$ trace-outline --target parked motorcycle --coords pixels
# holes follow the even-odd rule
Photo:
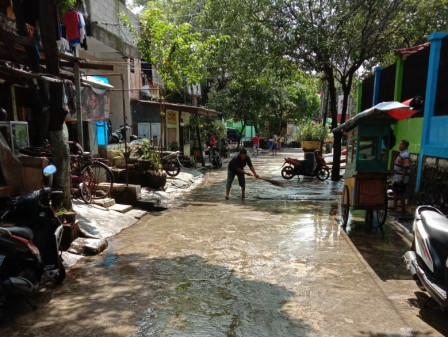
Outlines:
[[[162,151],[161,161],[163,168],[169,176],[176,176],[180,173],[180,169],[182,165],[179,160],[179,156],[180,152],[178,151]]]
[[[315,162],[314,166],[310,165],[309,161],[305,160],[298,160],[288,157],[285,158],[285,161],[282,166],[281,174],[283,178],[288,180],[293,178],[295,175],[300,176],[308,176],[317,177],[319,180],[324,181],[329,178],[330,172],[324,158],[319,150],[314,151]]]
[[[128,125],[121,125],[118,129],[111,133],[109,140],[109,143],[113,144],[115,143],[119,143],[124,141],[127,132],[132,130],[132,127]],[[141,138],[135,135],[131,135],[130,137],[130,141],[131,141],[139,139]]]
[[[6,206],[1,213],[0,236],[0,306],[3,307],[12,297],[24,298],[33,308],[37,308],[28,301],[27,296],[38,289],[40,284],[49,281],[58,284],[63,282],[66,274],[59,251],[63,231],[63,227],[51,208],[45,204],[51,196],[53,190],[47,186],[31,193],[14,198],[6,196]],[[44,169],[44,175],[49,176],[55,173],[56,169],[52,164]]]
[[[211,162],[214,168],[221,168],[222,166],[222,162],[221,157],[217,148],[218,147],[212,147],[210,150],[210,156]]]
[[[443,308],[448,308],[448,302],[447,296],[448,286],[448,219],[441,211],[434,207],[430,206],[421,206],[416,209],[414,219],[413,227],[414,237],[411,250],[404,255],[404,260],[408,269],[416,282],[417,286],[423,291],[427,291],[434,300]]]

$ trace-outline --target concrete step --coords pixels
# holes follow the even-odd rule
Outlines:
[[[83,238],[77,238],[72,244],[68,250],[68,252],[75,254],[90,255],[94,255],[98,254],[107,248],[107,241],[103,239]]]
[[[141,186],[137,185],[129,184],[129,185],[118,183],[114,183],[111,191],[110,192],[111,197],[115,199],[119,203],[127,203],[134,204],[141,196]],[[107,184],[99,184],[99,189],[108,190],[110,186]]]
[[[144,210],[133,209],[126,213],[128,215],[132,216],[137,219],[139,220],[145,216],[148,212]]]
[[[126,213],[132,210],[134,208],[130,205],[119,204],[115,204],[110,207],[109,206],[109,210],[115,211],[121,213]]]
[[[94,199],[93,202],[96,205],[102,206],[103,207],[108,208],[114,205],[115,205],[115,199],[109,198],[104,198],[102,199]]]
[[[168,206],[161,203],[160,204],[160,200],[146,199],[138,199],[136,205],[139,209],[145,210],[151,212],[156,212],[163,211],[168,209]]]

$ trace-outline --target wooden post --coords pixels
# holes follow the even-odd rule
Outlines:
[[[124,77],[122,73],[121,75],[122,94],[123,114],[123,124],[125,129],[124,136],[124,141],[125,151],[124,155],[125,163],[125,174],[126,188],[128,185],[129,180],[128,173],[128,162],[129,154],[127,148],[127,141],[126,114],[125,106],[126,106],[125,98],[124,85]]]
[[[83,128],[82,114],[81,103],[81,90],[80,69],[79,60],[74,61],[74,68],[73,66],[74,71],[75,85],[75,106],[77,117],[77,136],[78,142],[84,150]]]

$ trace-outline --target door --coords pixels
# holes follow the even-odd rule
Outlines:
[[[151,123],[151,135],[154,147],[155,146],[160,146],[161,132],[161,128],[160,123]]]
[[[138,137],[143,138],[150,138],[150,123],[138,123]]]

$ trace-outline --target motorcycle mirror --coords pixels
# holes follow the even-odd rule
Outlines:
[[[49,176],[53,175],[57,170],[55,166],[55,165],[52,164],[47,166],[43,169],[43,172],[44,176],[48,177]]]

